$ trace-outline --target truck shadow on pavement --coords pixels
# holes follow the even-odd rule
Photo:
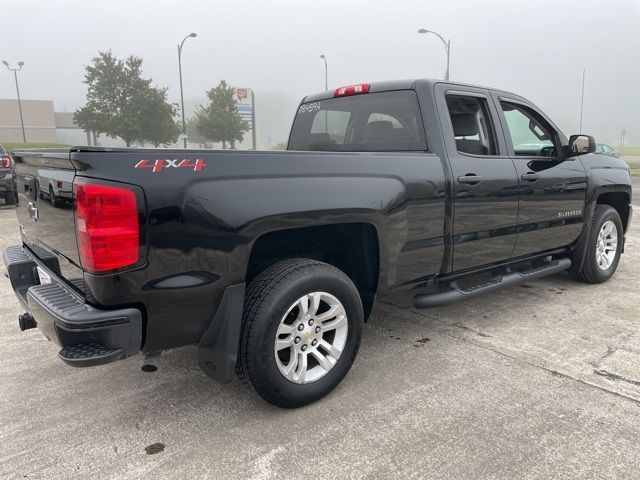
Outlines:
[[[591,377],[600,376],[599,381],[614,389],[624,383],[624,393],[640,399],[639,376],[627,371],[622,363],[639,360],[634,328],[626,322],[635,317],[633,304],[621,302],[615,298],[621,294],[616,284],[625,282],[625,276],[633,273],[624,257],[619,274],[606,284],[593,286],[578,283],[564,273],[510,288],[462,303],[429,310],[412,309],[412,294],[399,295],[381,300],[365,327],[361,350],[353,371],[337,392],[350,388],[349,384],[366,374],[364,364],[378,357],[401,357],[411,350],[428,350],[437,348],[435,340],[443,337],[469,343],[541,365],[552,370],[568,370],[568,374],[587,374]],[[54,376],[80,380],[72,393],[85,398],[89,395],[103,396],[101,390],[138,392],[141,403],[166,395],[166,391],[175,383],[176,395],[173,404],[181,398],[189,402],[195,397],[211,397],[229,404],[248,403],[254,406],[263,404],[238,380],[223,386],[208,378],[197,366],[197,351],[195,347],[186,347],[165,352],[159,361],[159,371],[152,373],[141,372],[142,356],[100,367],[89,369],[71,369],[49,358],[47,370]],[[592,310],[591,301],[594,295],[607,299],[600,306],[599,313]],[[614,337],[606,331],[616,331],[615,326],[627,328],[627,332]],[[189,395],[183,398],[178,392],[186,381],[189,385]],[[53,353],[54,345],[40,338],[49,354]],[[38,331],[23,332],[24,337],[41,337]],[[430,371],[424,371],[424,380],[428,381]]]
[[[640,355],[631,325],[625,335],[608,335],[633,317],[633,310],[614,302],[603,306],[600,314],[593,315],[593,309],[585,299],[612,289],[611,283],[594,287],[577,283],[566,274],[559,274],[487,295],[471,301],[430,310],[415,310],[411,308],[411,295],[399,295],[381,301],[365,327],[361,350],[352,371],[328,399],[318,403],[331,402],[356,392],[360,395],[375,389],[380,380],[371,374],[372,365],[385,364],[387,374],[401,379],[417,355],[436,356],[443,342],[457,342],[472,348],[481,348],[523,363],[536,366],[551,373],[579,380],[640,401],[640,377],[635,377],[633,362],[640,362]],[[103,398],[106,402],[115,391],[130,398],[129,407],[140,409],[140,418],[148,420],[180,411],[185,414],[194,413],[203,408],[245,415],[249,412],[272,415],[286,412],[262,401],[237,379],[229,384],[221,385],[208,378],[197,366],[197,348],[186,347],[165,352],[160,359],[158,372],[148,373],[141,372],[142,356],[98,368],[77,371],[56,363],[54,368],[81,380],[69,394],[66,403],[78,398]],[[435,365],[431,370],[427,364],[420,372],[421,381],[427,383],[441,373]]]

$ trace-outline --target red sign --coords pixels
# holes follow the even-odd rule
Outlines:
[[[238,100],[248,99],[248,89],[240,88],[236,89]]]

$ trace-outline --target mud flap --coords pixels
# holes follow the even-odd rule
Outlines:
[[[211,378],[222,383],[229,383],[233,378],[236,364],[243,310],[245,287],[245,283],[230,286],[226,288],[218,309],[209,327],[198,345],[199,367]]]

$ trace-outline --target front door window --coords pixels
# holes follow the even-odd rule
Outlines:
[[[555,140],[555,134],[551,128],[536,118],[534,114],[523,107],[519,105],[507,102],[501,102],[501,106],[504,114],[511,139],[515,156],[557,157],[557,146]]]

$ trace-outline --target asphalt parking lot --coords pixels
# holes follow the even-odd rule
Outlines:
[[[467,303],[422,312],[407,308],[409,298],[395,298],[380,305],[365,329],[362,348],[353,370],[337,390],[324,400],[303,409],[288,412],[265,404],[238,382],[223,386],[209,380],[197,367],[195,349],[187,348],[164,353],[157,373],[140,372],[141,357],[89,369],[74,369],[57,360],[57,348],[35,329],[20,333],[16,316],[22,312],[6,278],[0,278],[0,478],[54,479],[59,478],[119,479],[124,478],[253,478],[637,478],[640,466],[640,222],[636,218],[617,275],[605,285],[580,285],[564,273],[498,292]],[[3,207],[0,211],[0,250],[19,242],[14,210]]]

